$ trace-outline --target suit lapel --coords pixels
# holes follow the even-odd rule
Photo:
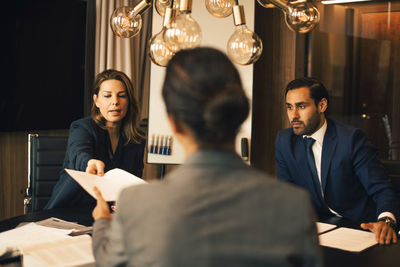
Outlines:
[[[322,150],[321,169],[321,179],[323,192],[325,192],[326,182],[327,184],[328,173],[337,143],[336,132],[336,128],[333,121],[327,119],[327,129],[324,138]]]

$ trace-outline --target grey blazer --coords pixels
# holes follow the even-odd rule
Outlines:
[[[122,191],[119,198],[116,212],[113,219],[101,219],[94,222],[93,243],[94,254],[97,266],[255,266],[322,266],[314,219],[314,213],[308,194],[303,190],[269,177],[249,167],[234,152],[203,150],[193,154],[186,159],[185,163],[170,174],[164,180],[144,185],[131,187]]]

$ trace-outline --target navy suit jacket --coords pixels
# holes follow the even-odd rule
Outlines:
[[[318,214],[322,216],[329,214],[326,205],[344,217],[359,222],[366,222],[375,221],[380,213],[387,211],[393,213],[399,222],[399,202],[394,192],[390,181],[382,165],[377,157],[377,151],[368,140],[365,134],[361,130],[327,119],[327,128],[323,142],[321,164],[321,180],[324,199],[320,199],[313,183],[311,173],[307,163],[307,157],[303,137],[294,134],[292,128],[285,129],[279,132],[276,141],[276,160],[278,168],[278,178],[297,185],[309,191]]]
[[[95,199],[88,194],[74,179],[70,177],[64,169],[72,169],[82,171],[86,171],[87,162],[91,159],[98,159],[104,162],[105,166],[105,172],[114,168],[120,168],[141,178],[144,165],[143,162],[145,143],[135,144],[132,143],[125,145],[126,139],[121,132],[115,154],[110,157],[111,143],[107,130],[102,129],[93,121],[91,117],[86,117],[73,122],[70,127],[69,136],[66,153],[63,164],[63,167],[60,173],[60,178],[54,188],[50,199],[44,209],[84,206],[94,206],[96,203]]]

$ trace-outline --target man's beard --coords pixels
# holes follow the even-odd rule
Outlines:
[[[320,114],[317,112],[315,112],[313,116],[308,119],[306,126],[302,121],[295,119],[290,123],[292,124],[295,122],[301,123],[304,125],[304,129],[303,130],[299,129],[296,129],[292,127],[293,131],[296,135],[311,135],[317,130],[319,126],[321,121]]]

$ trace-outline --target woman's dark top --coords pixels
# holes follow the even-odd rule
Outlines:
[[[66,173],[65,168],[82,171],[86,170],[87,164],[90,159],[95,159],[103,161],[105,165],[105,172],[114,168],[119,168],[129,172],[138,177],[142,176],[143,166],[143,160],[145,143],[135,144],[129,144],[125,145],[126,139],[122,133],[120,134],[116,150],[113,155],[110,138],[107,130],[102,129],[93,121],[91,117],[87,117],[82,119],[72,122],[70,128],[66,154],[63,164],[63,168],[60,173],[60,177],[53,190],[51,198],[44,209],[67,207],[86,206],[94,206],[96,203],[95,199],[88,194],[77,182]]]

